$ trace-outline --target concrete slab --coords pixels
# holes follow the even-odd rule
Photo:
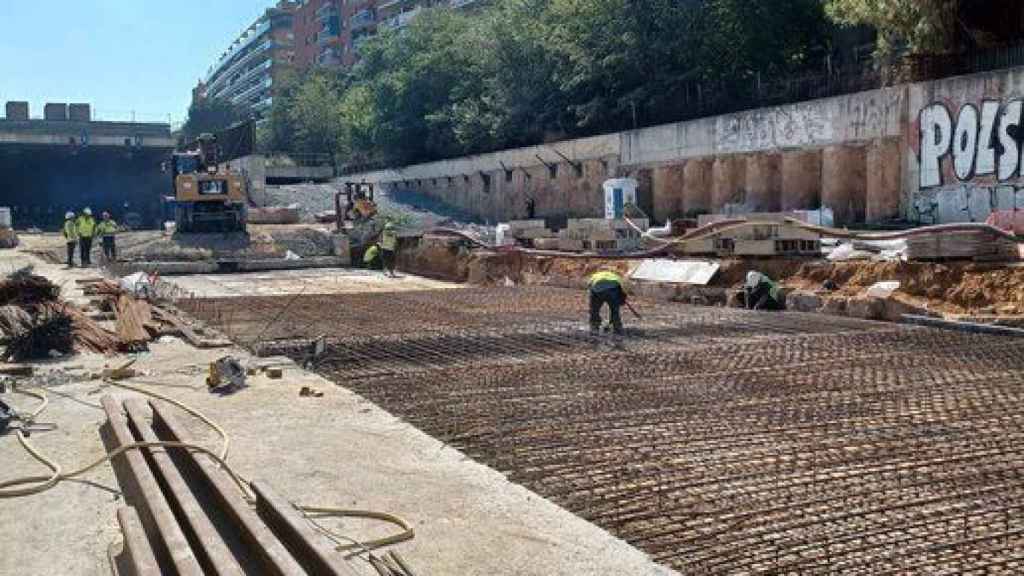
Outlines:
[[[417,538],[396,548],[419,574],[546,576],[552,574],[602,575],[623,574],[646,576],[676,574],[651,562],[642,552],[447,446],[377,407],[357,394],[292,365],[285,367],[283,380],[271,380],[261,375],[250,378],[251,387],[227,397],[209,395],[203,382],[204,366],[221,355],[232,354],[247,362],[252,358],[241,349],[197,350],[174,338],[154,343],[135,365],[144,374],[132,382],[191,404],[222,425],[232,437],[230,462],[244,477],[268,481],[285,499],[304,504],[382,510],[402,516],[414,525]],[[120,540],[115,511],[124,505],[109,465],[102,465],[78,481],[64,483],[47,493],[0,502],[0,574],[62,574],[105,575],[111,573],[106,556],[108,544]],[[37,447],[70,471],[104,454],[97,429],[104,419],[98,397],[111,391],[121,398],[134,395],[87,379],[88,373],[126,360],[95,355],[80,355],[37,367],[49,377],[50,406],[39,421],[58,423],[59,430],[32,436]],[[17,251],[0,251],[0,271],[30,261],[41,274],[63,283],[72,299],[85,299],[73,279],[96,275],[94,270],[66,270]],[[44,472],[9,435],[0,438],[0,480]],[[380,536],[391,527],[352,521],[332,525],[348,536],[363,539]],[[217,448],[217,438],[198,421],[183,417],[199,438]],[[4,400],[23,410],[36,404],[32,398],[4,394]],[[298,391],[305,385],[324,393],[321,398],[301,398]],[[232,286],[232,290],[242,290],[241,284],[260,285],[251,277]],[[422,279],[408,278],[394,282],[420,283]],[[360,564],[360,574],[374,574]],[[376,286],[392,282],[378,277]]]
[[[397,278],[389,278],[381,272],[361,269],[336,269],[281,270],[255,273],[186,275],[164,278],[165,281],[173,283],[186,293],[202,298],[283,295],[302,294],[306,295],[372,292],[396,292],[443,289],[457,289],[461,285],[438,281],[403,273]]]

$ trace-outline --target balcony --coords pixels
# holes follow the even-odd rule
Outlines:
[[[315,14],[317,20],[321,22],[339,16],[338,10],[334,3],[325,4],[318,9]]]
[[[317,43],[321,45],[325,44],[338,39],[339,35],[339,31],[332,29],[326,29],[320,31],[317,35]]]
[[[370,10],[364,9],[354,14],[349,20],[349,26],[352,31],[354,31],[375,26],[376,20],[374,13]]]
[[[420,12],[421,8],[417,7],[416,9],[401,13],[381,21],[381,28],[399,30],[406,27]]]

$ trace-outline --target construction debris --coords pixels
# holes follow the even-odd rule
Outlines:
[[[44,277],[33,274],[32,266],[28,266],[20,269],[10,274],[0,282],[0,306],[12,305],[24,307],[31,307],[43,302],[49,302],[56,301],[60,295],[60,288]]]
[[[238,359],[230,356],[225,356],[214,362],[210,363],[206,383],[211,392],[224,393],[229,393],[245,387],[247,371]]]

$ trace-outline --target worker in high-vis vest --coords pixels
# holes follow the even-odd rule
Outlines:
[[[81,215],[77,218],[77,229],[80,252],[81,266],[86,267],[91,266],[91,257],[92,241],[96,233],[96,229],[97,223],[93,217],[90,207],[86,207]]]
[[[381,250],[378,244],[373,244],[363,253],[363,264],[367,269],[380,270],[382,266]]]
[[[116,245],[115,236],[118,230],[117,224],[112,218],[109,212],[103,211],[101,220],[97,226],[96,231],[97,235],[99,235],[101,239],[104,258],[107,262],[113,262],[117,260],[116,251]]]
[[[397,256],[398,242],[398,234],[392,222],[386,222],[381,236],[380,247],[383,264],[386,273],[393,277],[395,276],[395,265]]]
[[[604,306],[608,305],[611,326],[616,335],[622,335],[623,329],[620,310],[622,305],[626,304],[627,296],[623,286],[623,280],[616,272],[609,270],[601,270],[592,275],[589,280],[589,299],[590,309],[589,320],[591,333],[599,333],[602,324],[601,311]]]
[[[65,215],[65,221],[62,229],[62,233],[65,239],[67,247],[67,267],[74,267],[74,256],[78,238],[77,224],[74,212],[68,211]]]
[[[755,271],[751,271],[747,274],[744,286],[745,302],[746,308],[754,310],[784,310],[785,307],[778,284],[773,281],[765,274]]]

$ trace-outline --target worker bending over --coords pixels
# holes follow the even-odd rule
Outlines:
[[[379,244],[373,244],[363,253],[363,264],[368,269],[375,270],[379,270],[383,268],[380,252]]]
[[[750,271],[747,275],[744,287],[745,299],[745,304],[748,309],[759,310],[784,310],[785,306],[781,298],[779,286],[767,276],[757,271]]]
[[[102,219],[96,229],[97,234],[101,237],[104,259],[108,262],[113,262],[117,260],[115,237],[118,228],[116,223],[112,218],[109,212],[102,212]]]
[[[590,277],[589,284],[589,295],[590,313],[589,318],[591,333],[598,333],[602,324],[601,310],[604,305],[608,305],[610,320],[615,335],[623,335],[623,328],[620,311],[622,306],[626,303],[627,298],[622,279],[618,274],[610,270],[603,270],[597,272]]]
[[[91,257],[92,241],[96,232],[96,222],[92,215],[91,209],[87,206],[78,218],[77,223],[77,230],[79,243],[81,266],[86,267],[91,266]]]
[[[395,266],[397,257],[398,241],[398,236],[393,223],[389,222],[385,224],[381,237],[380,247],[383,264],[386,273],[395,278]]]
[[[74,267],[74,255],[77,243],[78,237],[77,225],[74,212],[68,211],[65,216],[65,221],[63,226],[62,233],[66,241],[67,249],[67,265],[69,268]]]

